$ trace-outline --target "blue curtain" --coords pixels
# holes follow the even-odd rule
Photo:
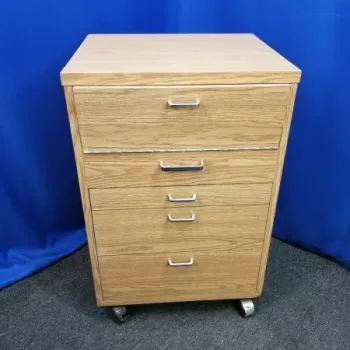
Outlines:
[[[83,39],[89,33],[231,32],[253,32],[297,65],[304,71],[299,87],[274,228],[275,235],[321,254],[330,256],[350,269],[350,188],[349,184],[350,166],[350,90],[348,86],[350,79],[350,0],[311,0],[307,1],[253,0],[248,1],[228,0],[168,0],[138,1],[118,0],[82,1],[2,0],[0,4],[0,148],[1,155],[0,188],[0,288],[28,275],[77,249],[86,241],[76,172],[63,93],[59,79],[59,72]]]

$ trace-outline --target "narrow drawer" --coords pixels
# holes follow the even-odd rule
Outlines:
[[[245,147],[278,147],[290,89],[290,85],[237,85],[233,86],[123,87],[74,87],[74,93],[83,149],[84,153],[119,151],[160,150],[188,150],[225,149]]]
[[[260,251],[252,249],[243,254],[233,251],[226,253],[218,253],[214,251],[194,254],[190,251],[179,254],[150,254],[143,256],[105,256],[99,258],[99,263],[103,296],[105,305],[123,305],[147,303],[176,302],[201,300],[251,298],[256,297],[256,286],[260,262]],[[182,266],[173,267],[169,265],[168,258],[175,262],[190,262],[193,257],[193,262],[191,266]]]
[[[214,250],[221,252],[229,251],[233,249],[245,254],[252,250],[260,251],[263,243],[268,210],[268,204],[264,205],[224,206],[213,207],[152,209],[116,210],[92,211],[93,218],[97,255],[135,255],[178,252],[186,251],[199,252],[210,252]]]
[[[93,210],[125,209],[173,208],[186,207],[218,206],[246,204],[268,204],[270,200],[270,196],[272,183],[268,184],[248,184],[214,185],[190,186],[154,187],[130,188],[96,189],[90,189],[90,197],[91,205]]]
[[[84,155],[86,185],[90,188],[104,188],[157,186],[190,185],[225,184],[240,183],[269,183],[274,181],[278,151],[268,150],[270,151],[238,151],[216,152],[178,152],[135,154],[122,154]]]

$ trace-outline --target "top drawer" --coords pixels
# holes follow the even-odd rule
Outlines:
[[[290,85],[238,85],[232,86],[124,87],[74,87],[76,107],[84,153],[95,153],[129,151],[142,151],[153,150],[157,151],[176,150],[210,150],[252,148],[278,148],[283,122],[286,112],[287,101]]]

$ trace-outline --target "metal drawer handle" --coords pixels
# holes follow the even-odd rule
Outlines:
[[[179,262],[177,263],[172,261],[171,258],[168,258],[168,262],[170,266],[174,267],[185,266],[189,266],[193,265],[194,261],[193,257],[191,257],[189,261],[183,262]]]
[[[168,214],[168,218],[170,222],[192,222],[194,221],[196,216],[195,213],[192,213],[191,217],[187,218],[174,218],[170,215],[172,214]]]
[[[170,99],[168,101],[168,106],[172,108],[184,108],[199,107],[200,105],[200,100],[198,97],[195,102],[182,103],[178,103],[174,102]]]
[[[162,171],[198,171],[203,170],[204,166],[204,161],[202,160],[201,159],[200,164],[196,165],[166,165],[162,162],[164,161],[160,161],[160,166]]]
[[[196,193],[194,193],[191,197],[187,198],[175,198],[170,194],[168,194],[168,198],[170,202],[194,202],[196,199]]]

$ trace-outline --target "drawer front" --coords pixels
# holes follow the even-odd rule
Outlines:
[[[90,188],[103,188],[157,186],[186,185],[230,184],[235,183],[269,183],[274,181],[278,152],[272,150],[268,151],[238,151],[216,152],[181,152],[133,154],[84,155],[85,175],[85,183]],[[164,168],[169,167],[176,171],[165,171],[161,167],[162,163]]]
[[[239,85],[235,86],[214,86],[202,87],[198,86],[176,87],[74,87],[76,107],[84,153],[96,152],[154,150],[184,150],[227,149],[245,147],[278,147],[283,123],[286,113],[287,101],[290,89],[289,85]]]
[[[99,258],[99,263],[101,274],[101,281],[105,305],[123,305],[147,303],[204,300],[233,299],[255,297],[260,259],[260,251],[252,250],[243,255],[233,251],[226,253],[211,252],[194,254],[190,251],[175,255],[171,254],[151,254],[143,256],[104,256]],[[175,262],[186,262],[193,258],[193,264],[189,266],[182,266],[173,267],[169,265],[168,258]]]
[[[93,210],[128,209],[170,208],[189,207],[218,206],[248,204],[269,204],[270,198],[272,183],[268,184],[244,184],[222,185],[184,186],[160,187],[128,188],[94,189],[90,189],[90,196],[91,206]]]
[[[252,205],[185,208],[151,209],[115,210],[92,211],[93,217],[97,256],[127,254],[135,255],[189,251],[196,252],[200,251],[205,252],[217,251],[222,252],[228,251],[233,249],[248,254],[251,250],[261,252],[264,236],[268,210],[268,204],[263,205]]]

